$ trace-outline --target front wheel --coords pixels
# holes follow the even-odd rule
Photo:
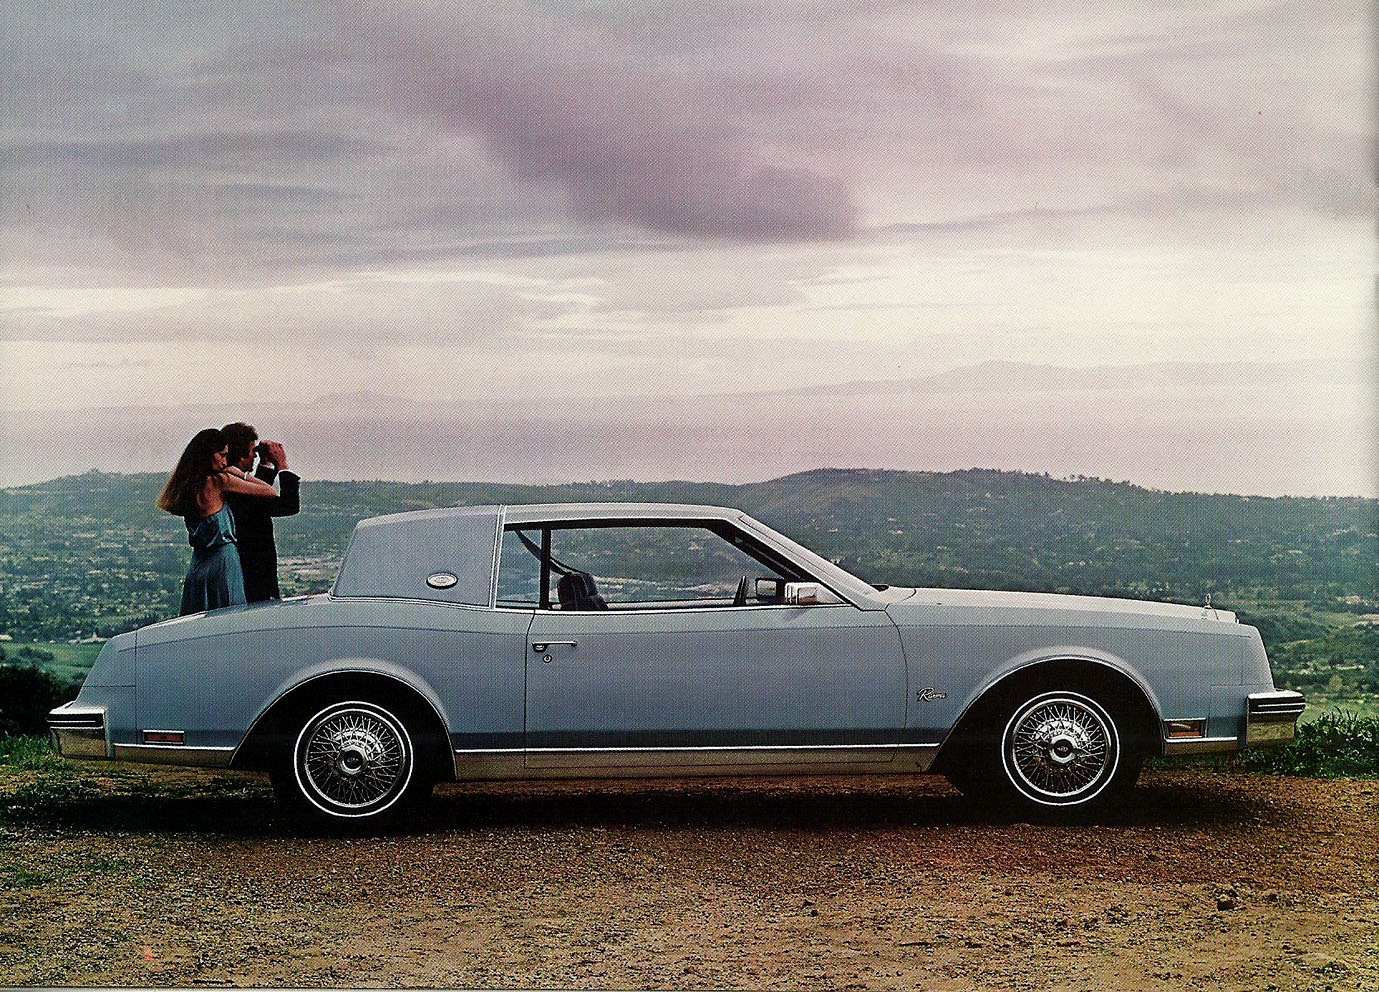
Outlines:
[[[1125,753],[1122,735],[1110,711],[1090,696],[1071,691],[1048,691],[1023,700],[1011,709],[1000,738],[1000,763],[1004,790],[1015,805],[1054,814],[1095,808],[1120,791],[1138,770],[1138,761]]]
[[[314,712],[302,722],[291,749],[274,776],[275,791],[288,802],[316,818],[330,822],[376,822],[397,809],[418,781],[414,738],[403,719],[382,705],[364,700],[337,701]]]

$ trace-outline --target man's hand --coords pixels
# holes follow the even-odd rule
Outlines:
[[[280,443],[275,441],[265,441],[261,443],[267,448],[268,456],[267,460],[272,464],[280,471],[287,470],[288,466],[287,459],[284,446]]]

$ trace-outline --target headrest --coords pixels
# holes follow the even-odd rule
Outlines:
[[[560,605],[562,609],[581,611],[600,610],[607,610],[607,605],[602,596],[598,594],[596,582],[590,573],[582,571],[572,571],[561,577],[557,585],[557,592]]]

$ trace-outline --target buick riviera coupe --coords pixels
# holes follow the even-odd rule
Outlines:
[[[1183,755],[1281,743],[1291,739],[1305,700],[1296,692],[1276,691],[1259,632],[1221,609],[1079,596],[873,586],[737,510],[706,506],[604,503],[440,509],[381,516],[358,523],[331,592],[181,617],[114,637],[106,643],[75,701],[51,711],[49,725],[63,756],[265,770],[281,800],[325,821],[370,821],[394,814],[442,780],[940,772],[966,794],[1034,816],[1071,817],[1126,797],[1147,755]]]

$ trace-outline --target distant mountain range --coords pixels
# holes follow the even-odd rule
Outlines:
[[[534,399],[474,397],[444,403],[358,391],[276,403],[0,412],[0,485],[17,485],[84,471],[167,470],[196,429],[243,418],[287,445],[293,463],[307,478],[480,479],[528,483],[595,478],[761,480],[824,465],[873,466],[899,470],[950,471],[977,465],[1003,470],[1110,477],[1164,489],[1264,494],[1379,496],[1375,386],[1371,372],[1358,366],[1187,361],[1118,367],[1074,368],[991,362],[920,378],[792,386],[768,392],[588,397],[556,373],[533,380]]]
[[[1247,381],[1255,385],[1292,388],[1303,382],[1331,385],[1362,381],[1367,371],[1351,363],[1165,362],[1110,366],[1072,367],[991,361],[926,377],[889,380],[862,380],[830,386],[816,386],[784,391],[782,395],[868,395],[931,391],[954,392],[1081,392],[1091,391],[1134,392],[1149,390],[1172,392],[1207,389],[1218,390],[1226,383]]]

